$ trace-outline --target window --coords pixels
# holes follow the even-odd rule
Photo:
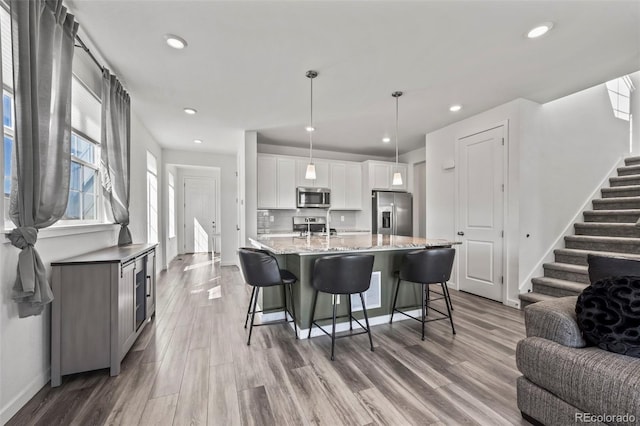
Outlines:
[[[63,219],[68,220],[84,220],[89,221],[98,219],[97,205],[98,181],[99,146],[87,137],[83,137],[74,131],[71,136],[71,156],[70,179],[69,198],[66,212]]]
[[[168,188],[168,218],[169,222],[168,231],[168,238],[174,238],[176,233],[175,226],[175,188],[174,177],[172,173],[169,173],[168,176],[169,183]]]
[[[629,76],[625,75],[625,76],[606,82],[606,85],[613,110],[614,116],[623,120],[630,121],[630,99],[631,93],[635,88]]]
[[[152,243],[158,243],[158,203],[157,180],[157,160],[151,153],[147,151],[147,195],[148,199],[147,208],[147,242]]]

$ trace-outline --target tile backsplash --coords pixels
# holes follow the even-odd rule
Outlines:
[[[257,210],[257,228],[258,234],[271,233],[287,233],[292,232],[292,218],[295,216],[315,216],[326,217],[326,210],[322,209],[297,209],[295,210]],[[330,213],[330,227],[340,230],[349,229],[354,229],[356,226],[356,211],[348,211],[332,210]]]

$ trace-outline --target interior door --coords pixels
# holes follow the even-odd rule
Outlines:
[[[498,301],[502,301],[503,273],[503,219],[504,197],[503,172],[504,148],[503,143],[504,127],[500,126],[486,131],[458,139],[458,158],[457,165],[459,190],[458,197],[458,235],[463,244],[458,251],[459,259],[459,286],[461,290]]]
[[[184,248],[186,253],[210,252],[215,251],[214,242],[214,236],[217,236],[216,209],[216,190],[215,179],[203,177],[186,177],[184,180],[184,228],[185,232],[184,241]]]

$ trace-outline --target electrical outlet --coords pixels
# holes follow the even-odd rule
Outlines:
[[[269,217],[270,222],[272,222],[273,224],[274,220],[274,216],[273,215]]]
[[[340,216],[341,220],[341,222],[344,222],[345,219],[344,216]]]

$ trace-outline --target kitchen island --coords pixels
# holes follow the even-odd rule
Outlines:
[[[254,247],[269,251],[277,258],[281,269],[287,269],[297,276],[299,281],[293,287],[293,297],[300,337],[306,339],[310,323],[311,307],[313,292],[311,281],[313,266],[316,259],[320,257],[335,254],[371,254],[375,255],[371,289],[364,295],[371,325],[389,322],[395,279],[395,271],[399,270],[403,256],[407,252],[426,248],[449,247],[460,243],[453,241],[378,234],[365,234],[343,236],[274,237],[264,236],[249,240]],[[398,301],[398,307],[420,307],[421,286],[404,283]],[[264,292],[261,304],[264,310],[268,312],[282,306],[281,292],[280,288],[267,288]],[[330,295],[319,293],[315,318],[325,318],[331,316],[331,304]],[[359,298],[356,294],[352,299],[354,316],[359,319],[364,316],[359,308]],[[340,296],[338,315],[347,314],[348,305],[346,296]],[[263,316],[263,322],[282,318],[282,311],[274,311]],[[337,331],[345,330],[349,328],[348,320],[337,325]],[[323,334],[320,330],[314,328],[312,336]],[[400,314],[398,320],[406,318]]]

